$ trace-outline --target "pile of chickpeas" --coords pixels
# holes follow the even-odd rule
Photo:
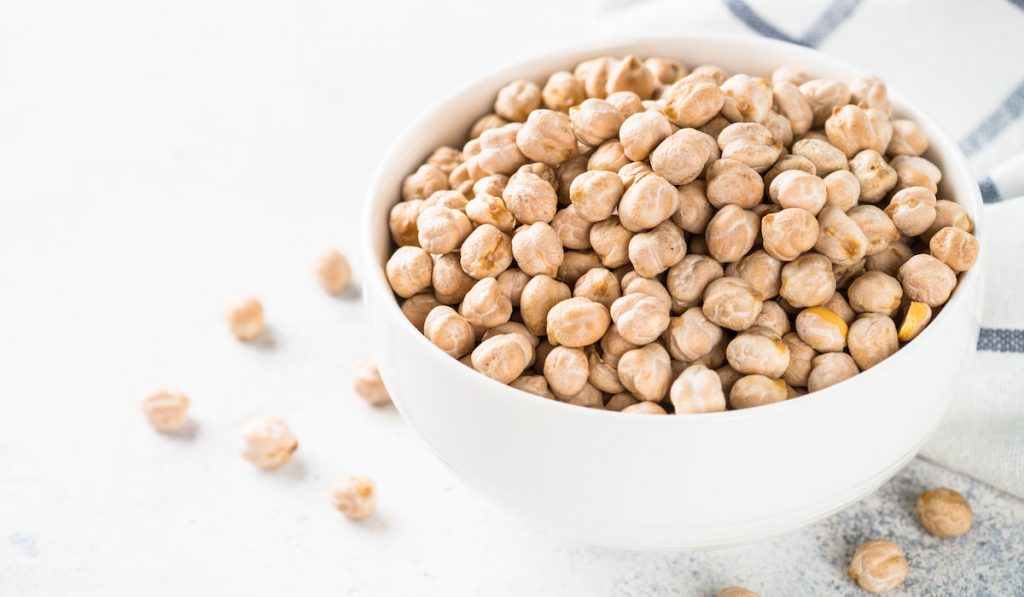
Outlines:
[[[463,148],[439,147],[401,185],[401,201],[390,211],[389,226],[395,249],[386,264],[386,276],[407,317],[435,346],[490,378],[540,396],[592,408],[652,414],[695,414],[766,405],[829,387],[878,364],[919,334],[954,291],[960,275],[976,262],[979,250],[970,217],[957,202],[937,198],[942,172],[925,157],[929,142],[915,121],[894,117],[884,82],[869,76],[846,83],[779,68],[766,79],[706,65],[689,70],[677,60],[600,57],[551,75],[545,83],[515,80],[498,91],[493,111],[476,121]]]

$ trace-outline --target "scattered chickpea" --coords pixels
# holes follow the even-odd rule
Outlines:
[[[345,256],[337,250],[331,249],[323,254],[316,262],[316,272],[322,288],[330,294],[339,294],[349,286],[352,280],[351,266]]]
[[[808,391],[813,392],[829,387],[856,375],[859,371],[855,361],[850,355],[844,352],[829,352],[814,357],[811,361],[811,370],[808,376],[807,385]]]
[[[243,297],[228,305],[226,317],[230,330],[239,340],[246,341],[254,340],[263,334],[266,329],[262,304],[259,300],[253,297]],[[427,261],[427,277],[429,278],[430,257],[424,253]],[[404,295],[396,288],[396,292],[403,296],[411,296],[412,292],[408,295]],[[399,248],[396,255],[403,250]],[[430,286],[428,280],[425,286]],[[391,287],[395,288],[395,284],[393,282]],[[421,250],[412,248],[413,251]]]
[[[856,580],[861,588],[872,593],[880,593],[890,591],[898,587],[904,582],[909,571],[909,565],[902,549],[899,545],[887,540],[870,540],[857,547],[850,565],[848,573],[851,579]]]
[[[520,376],[534,357],[533,346],[519,334],[511,333],[494,336],[480,343],[472,352],[471,361],[473,366],[477,371],[502,383],[509,384]]]
[[[780,379],[774,379],[758,374],[744,376],[737,380],[731,388],[729,396],[729,406],[734,409],[740,409],[754,407],[782,401],[788,399],[788,393],[786,383]]]
[[[149,422],[156,430],[166,433],[173,433],[183,428],[188,418],[189,399],[183,394],[179,392],[160,390],[149,395],[142,402],[142,409]]]
[[[372,480],[367,477],[359,475],[354,475],[332,485],[331,490],[331,502],[334,507],[351,519],[360,519],[368,517],[376,511],[377,505],[376,489]]]
[[[936,488],[923,493],[918,500],[916,509],[919,520],[928,532],[935,536],[944,538],[961,536],[967,533],[972,526],[973,516],[970,504],[960,493],[948,488]]]
[[[980,250],[979,243],[972,234],[960,228],[952,226],[947,226],[935,233],[929,242],[929,247],[931,255],[946,265],[955,272],[964,272],[971,268],[977,261]]]
[[[900,267],[897,277],[904,289],[904,293],[910,300],[922,302],[933,308],[941,306],[946,302],[957,284],[956,274],[948,265],[930,255],[919,254],[910,258]]]
[[[372,361],[362,360],[356,364],[352,372],[352,386],[357,395],[373,406],[378,406],[390,403],[391,398],[384,385],[378,368]]]
[[[276,468],[287,462],[298,447],[297,439],[288,425],[283,419],[267,416],[260,416],[249,420],[243,426],[241,431],[244,442],[242,457],[257,467],[265,469]]]
[[[669,355],[661,345],[655,342],[639,348],[628,351],[621,358],[618,365],[618,369],[621,382],[634,397],[642,401],[660,401],[666,396],[671,380],[671,360]]]
[[[742,587],[730,586],[731,587],[726,587],[718,591],[716,597],[761,597],[758,593]]]

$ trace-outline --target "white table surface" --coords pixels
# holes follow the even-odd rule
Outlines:
[[[854,542],[874,533],[895,536],[912,548],[909,592],[936,594],[978,579],[997,593],[1024,590],[1024,505],[983,485],[919,461],[873,497],[828,521],[764,544],[708,554],[633,554],[572,544],[508,518],[459,485],[391,408],[371,409],[349,390],[348,369],[363,352],[367,331],[358,297],[334,299],[319,291],[311,271],[315,256],[332,245],[355,255],[359,204],[370,173],[390,141],[422,107],[481,71],[590,36],[591,14],[575,5],[536,1],[496,4],[462,1],[396,3],[84,2],[49,1],[0,4],[0,595],[633,594],[708,594],[725,583],[745,583],[767,595],[855,591],[842,572]],[[922,534],[909,512],[917,490],[946,483],[966,491],[976,503],[978,528],[962,540],[940,543]],[[293,461],[277,472],[259,472],[238,457],[239,424],[258,411],[278,414],[290,421],[302,444]],[[196,428],[190,437],[163,437],[148,427],[139,411],[139,399],[157,387],[179,388],[191,397]],[[355,471],[370,474],[380,486],[380,515],[353,524],[328,506],[328,486]],[[270,346],[243,346],[228,334],[220,314],[225,301],[247,292],[263,299],[273,337]]]

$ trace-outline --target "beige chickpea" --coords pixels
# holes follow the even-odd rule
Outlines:
[[[516,222],[515,218],[509,210],[501,197],[481,192],[475,194],[474,198],[466,204],[466,214],[470,221],[478,225],[490,224],[503,232],[510,232],[515,228]]]
[[[408,298],[430,287],[433,263],[429,253],[418,247],[405,246],[398,249],[392,254],[387,263],[385,269],[387,278],[391,287],[395,293],[404,298]]]
[[[801,340],[816,351],[824,353],[842,351],[847,345],[848,325],[845,320],[829,308],[821,306],[804,309],[797,315],[795,325],[797,334]]]
[[[354,475],[332,485],[330,499],[333,506],[349,518],[358,520],[369,516],[376,512],[377,504],[376,488],[372,480],[364,476]]]
[[[499,325],[509,320],[512,310],[511,300],[503,294],[495,278],[488,277],[480,280],[468,291],[459,308],[459,312],[471,325],[487,328]]]
[[[959,493],[951,489],[942,487],[926,491],[919,498],[916,508],[918,518],[924,528],[933,535],[941,538],[956,537],[966,534],[972,526],[973,516],[969,502]]]
[[[627,118],[646,109],[642,103],[649,100],[642,100],[639,95],[631,91],[624,91],[609,93],[605,100],[611,104],[622,113],[623,117]]]
[[[496,227],[489,224],[484,224],[477,227],[469,236],[462,245],[460,252],[460,263],[462,270],[472,277],[478,280],[490,277],[495,277],[508,268],[512,261],[513,255],[513,244],[507,235]]]
[[[554,393],[558,401],[578,406],[603,410],[604,408],[604,398],[601,391],[587,383],[580,392],[572,395]]]
[[[616,173],[604,171],[589,171],[581,174],[572,181],[569,195],[573,206],[578,214],[583,218],[591,222],[600,222],[610,217],[623,195],[624,189],[621,179]]]
[[[456,359],[463,357],[471,351],[475,343],[474,331],[472,326],[469,322],[450,307],[442,305],[434,308],[427,317],[424,324],[424,335],[444,352]]]
[[[788,385],[796,387],[806,387],[808,383],[808,378],[812,367],[811,362],[819,353],[802,339],[797,332],[789,332],[782,337],[783,342],[787,345],[790,351],[790,357],[789,364],[782,378]]]
[[[721,150],[721,158],[739,160],[759,173],[764,172],[774,164],[781,154],[782,146],[763,125],[748,122],[730,124],[718,135],[717,142]]]
[[[692,128],[684,128],[672,134],[662,141],[650,154],[650,163],[653,171],[673,185],[682,185],[693,181],[701,174],[708,162],[712,157],[712,150],[714,143],[708,135]]]
[[[608,308],[602,304],[583,297],[574,297],[562,301],[554,305],[549,311],[547,317],[547,333],[549,342],[553,345],[562,345],[572,347],[582,347],[598,342],[605,333],[611,322]]]
[[[775,105],[783,116],[790,122],[793,134],[802,135],[810,129],[813,118],[813,111],[810,104],[795,84],[789,81],[779,81],[774,83],[772,91]]]
[[[630,261],[639,275],[645,277],[653,277],[663,272],[680,261],[686,254],[686,244],[681,231],[670,221],[660,224],[651,231],[639,233],[633,236],[629,243],[629,255]]]
[[[639,347],[639,346],[625,339],[619,332],[618,327],[613,323],[600,341],[600,349],[605,360],[611,365],[616,366],[622,355],[629,351]]]
[[[864,255],[869,256],[882,252],[891,244],[900,238],[900,233],[895,225],[886,212],[873,205],[860,205],[850,209],[846,213],[849,218],[855,222],[864,234],[867,241]]]
[[[771,86],[768,80],[743,74],[735,74],[722,83],[720,87],[725,95],[721,111],[723,116],[734,122],[754,122],[763,123],[772,107],[773,101],[773,95]]]
[[[934,164],[928,160],[919,156],[900,155],[892,158],[889,164],[896,172],[897,178],[897,189],[915,186],[923,186],[933,193],[937,192],[937,186],[942,177],[941,170]]]
[[[790,332],[791,326],[789,316],[781,306],[776,302],[772,300],[764,300],[761,312],[755,321],[753,327],[755,328],[760,327],[765,328],[773,332],[780,337]]]
[[[523,375],[510,383],[509,385],[515,388],[544,398],[555,399],[555,395],[551,392],[545,379],[542,375]]]
[[[929,254],[919,254],[912,257],[900,267],[897,277],[903,287],[905,296],[911,300],[922,302],[933,308],[941,306],[948,300],[957,283],[956,273],[947,265]]]
[[[681,415],[720,412],[726,410],[726,401],[720,378],[716,372],[708,368],[702,363],[696,363],[683,370],[671,385],[669,394],[676,413]]]
[[[706,286],[702,307],[703,314],[712,322],[722,327],[735,331],[742,331],[751,327],[763,308],[762,297],[742,278],[726,276],[712,281]]]
[[[825,131],[829,141],[832,145],[844,153],[847,158],[851,158],[862,150],[874,148],[878,143],[875,128],[866,110],[854,105],[835,106],[831,115],[825,123]]]
[[[644,161],[655,148],[672,134],[672,126],[664,115],[655,111],[643,111],[632,115],[625,119],[619,130],[619,137],[626,156],[635,161]]]
[[[646,162],[630,162],[618,170],[618,175],[623,185],[624,189],[630,188],[633,184],[649,174],[653,174],[653,171]]]
[[[859,261],[865,257],[868,243],[867,238],[862,229],[844,211],[832,206],[825,206],[818,215],[819,237],[814,249],[819,253],[838,264],[850,265]]]
[[[543,222],[537,222],[531,225],[524,226],[517,230],[511,241],[511,247],[512,253],[520,270],[531,276],[542,274],[550,276],[556,275],[564,257],[563,246],[556,232],[550,225]]]
[[[575,155],[577,151],[577,144],[570,119],[565,113],[552,110],[537,109],[530,113],[525,123],[519,130],[516,136],[516,143],[521,153],[529,159],[551,165],[556,165]]]
[[[872,149],[867,149],[856,154],[849,162],[850,169],[858,179],[861,191],[860,200],[864,202],[875,203],[882,199],[897,183],[897,173],[884,159],[878,152]]]
[[[758,374],[744,376],[736,381],[731,388],[729,396],[729,406],[734,409],[741,409],[755,407],[783,401],[788,398],[788,390],[785,382],[780,379],[774,379]]]
[[[864,313],[850,326],[847,338],[849,352],[861,370],[866,370],[887,358],[897,351],[899,347],[898,334],[895,323],[889,316],[876,313]]]
[[[731,74],[720,66],[709,64],[704,64],[694,68],[691,73],[695,77],[701,77],[710,79],[720,86],[728,79]]]
[[[856,262],[849,264],[841,264],[833,263],[833,274],[837,290],[843,290],[847,288],[851,282],[865,271],[866,265],[866,258],[862,258]]]
[[[566,205],[570,204],[570,193],[571,185],[577,176],[587,171],[587,164],[588,160],[586,156],[577,155],[556,166],[555,172],[558,185],[556,191],[560,205]]]
[[[887,88],[884,82],[877,77],[873,76],[863,76],[855,79],[850,83],[851,99],[851,103],[858,104],[863,104],[870,108],[878,109],[887,114],[891,113],[892,107],[887,95]]]
[[[856,375],[859,371],[853,358],[845,352],[829,352],[814,357],[811,362],[811,370],[808,376],[807,387],[808,391],[815,392],[839,383]]]
[[[241,297],[228,305],[225,315],[230,331],[240,340],[248,342],[254,340],[264,334],[266,327],[262,303],[255,297]],[[418,269],[411,283],[415,284],[420,280]],[[427,277],[429,278],[429,264]],[[429,286],[429,279],[426,285]]]
[[[433,293],[427,292],[412,296],[402,302],[401,307],[402,312],[413,325],[421,332],[423,331],[425,320],[430,311],[435,307],[441,305]]]
[[[764,193],[764,182],[758,173],[744,163],[733,159],[720,159],[713,162],[708,169],[706,187],[706,199],[716,208],[721,208],[727,205],[735,205],[745,209],[751,209],[760,202]]]
[[[628,342],[638,345],[644,345],[655,341],[668,327],[670,318],[670,309],[661,301],[649,295],[641,293],[634,293],[623,296],[615,301],[610,309],[611,319],[615,322],[618,333]]]
[[[289,460],[298,447],[297,439],[288,425],[283,419],[269,416],[259,416],[246,421],[241,430],[243,441],[242,457],[259,468],[268,469],[279,467]]]
[[[447,208],[464,213],[467,200],[465,196],[460,191],[450,190],[441,190],[433,193],[423,202],[421,212],[431,207],[440,207]]]
[[[916,122],[905,119],[892,119],[893,134],[886,151],[891,156],[907,155],[912,156],[919,156],[928,150],[929,143],[927,138]]]
[[[529,342],[519,334],[510,333],[494,336],[480,343],[472,352],[471,361],[474,369],[483,374],[504,384],[509,384],[521,375],[533,357],[533,349]]]
[[[576,139],[587,146],[596,147],[606,140],[615,137],[624,121],[624,116],[610,103],[602,99],[590,98],[578,105],[570,108],[569,113]]]
[[[810,76],[796,68],[783,66],[775,69],[771,75],[771,80],[773,84],[778,84],[781,82],[787,82],[798,86],[806,81],[810,80]]]
[[[616,268],[629,263],[628,249],[629,243],[634,233],[622,226],[617,217],[612,216],[608,219],[594,224],[590,230],[590,244],[604,266],[610,268]]]
[[[775,177],[769,188],[769,197],[783,208],[800,208],[809,212],[816,216],[827,202],[827,186],[824,180],[815,175],[799,170],[788,170]]]
[[[873,255],[868,256],[866,260],[866,269],[869,271],[878,271],[894,277],[896,276],[900,267],[914,255],[913,250],[907,245],[901,242],[893,242],[883,250]]]
[[[541,106],[541,90],[535,83],[523,80],[516,80],[503,87],[498,93],[494,106],[495,113],[506,120],[514,122],[524,122],[530,113]]]
[[[821,305],[831,297],[836,289],[836,284],[831,263],[828,258],[820,254],[810,253],[784,265],[781,274],[780,296],[794,307],[811,307]]]
[[[593,223],[579,215],[574,206],[570,205],[558,211],[552,220],[551,225],[563,246],[568,249],[583,250],[591,248],[590,233]]]
[[[707,226],[705,237],[711,256],[723,263],[729,263],[738,261],[751,250],[757,238],[760,228],[760,219],[755,213],[730,204],[725,206],[716,213]]]
[[[836,292],[822,306],[832,311],[840,317],[845,322],[849,325],[856,319],[857,314],[850,306],[844,295],[840,292]]]
[[[788,345],[782,341],[780,336],[766,328],[752,327],[729,341],[726,351],[726,357],[730,366],[738,372],[750,375],[756,374],[775,379],[782,377],[789,365],[790,355]]]
[[[435,165],[423,164],[416,171],[405,178],[402,185],[402,197],[404,201],[419,199],[425,199],[436,191],[449,189],[448,175]]]
[[[524,224],[532,224],[538,222],[551,222],[557,210],[558,202],[556,191],[550,183],[541,177],[531,172],[518,172],[511,176],[508,183],[503,192],[503,199],[508,209],[517,220]]]
[[[624,295],[633,294],[644,294],[658,300],[667,308],[671,309],[674,304],[667,290],[662,284],[658,278],[645,278],[640,276],[634,271],[624,276],[620,282]]]
[[[689,308],[679,316],[671,319],[665,334],[666,346],[671,356],[675,359],[688,362],[693,361],[711,352],[722,339],[723,333],[719,326],[707,319],[699,307],[694,306]]]
[[[468,290],[475,284],[476,280],[464,271],[460,262],[460,254],[456,253],[435,256],[432,272],[432,284],[437,300],[444,304],[457,304],[461,302]]]
[[[485,340],[496,335],[511,333],[516,333],[521,335],[535,348],[539,345],[540,339],[532,334],[526,326],[519,322],[511,320],[490,328],[485,331],[480,338],[480,340]]]
[[[617,174],[619,170],[630,163],[630,159],[625,155],[622,144],[616,139],[611,139],[604,142],[589,155],[587,166],[590,171],[606,171]]]
[[[800,84],[799,90],[808,102],[813,112],[813,125],[822,126],[831,115],[834,107],[848,104],[851,96],[849,86],[841,81],[826,79],[813,79]]]
[[[563,112],[568,112],[569,108],[579,104],[586,99],[583,83],[572,74],[566,71],[559,71],[552,74],[547,81],[541,93],[543,103],[548,109]]]
[[[866,113],[875,133],[875,141],[869,148],[874,150],[884,155],[893,135],[893,126],[890,120],[889,114],[877,109],[871,108],[867,108]]]
[[[680,127],[697,127],[705,124],[718,114],[723,106],[725,99],[725,94],[716,82],[709,78],[691,73],[675,82],[662,97],[664,104],[664,114],[672,123]]]
[[[935,195],[925,187],[909,187],[896,192],[885,209],[885,213],[891,218],[893,223],[902,235],[910,237],[921,235],[934,223],[937,214]]]
[[[618,206],[618,215],[620,223],[627,231],[638,232],[653,228],[671,217],[679,209],[679,197],[676,189],[670,182],[658,175],[653,174],[645,177],[635,183],[623,194]]]
[[[181,430],[186,424],[188,417],[189,400],[183,393],[161,390],[148,395],[142,402],[142,410],[152,427],[161,432],[171,433]]]
[[[589,369],[588,383],[604,393],[615,394],[625,391],[625,387],[621,383],[619,379],[617,370],[595,350],[591,350],[588,355]]]
[[[641,99],[648,99],[652,96],[655,86],[654,76],[635,55],[628,55],[613,65],[609,70],[606,86],[606,93],[611,94],[616,92],[627,91],[633,92]]]
[[[416,224],[424,200],[418,199],[398,203],[391,210],[389,216],[389,227],[392,239],[397,246],[418,246],[418,231]]]
[[[933,223],[929,228],[922,236],[923,240],[930,243],[930,240],[937,232],[946,227],[955,227],[968,232],[973,232],[974,228],[973,222],[964,208],[955,202],[947,200],[937,200],[935,205],[936,211],[936,217]]]
[[[316,273],[322,288],[330,294],[338,294],[347,289],[352,281],[352,270],[347,258],[337,250],[331,249],[323,254],[316,262]]]
[[[963,272],[969,270],[977,261],[980,249],[977,239],[970,233],[958,227],[948,226],[940,230],[932,236],[929,242],[929,248],[931,255],[945,264],[955,272]]]
[[[689,73],[687,67],[677,60],[661,57],[652,57],[644,60],[644,65],[654,76],[656,82],[665,85],[671,85]]]
[[[583,82],[585,91],[588,97],[593,98],[603,98],[608,94],[606,90],[609,72],[616,60],[610,57],[600,57],[582,62],[576,66],[573,73],[576,78]]]
[[[478,119],[471,128],[469,135],[469,139],[478,139],[486,130],[494,128],[499,128],[509,123],[508,122],[496,114],[491,113],[483,116]]]
[[[547,334],[547,320],[549,311],[554,305],[571,297],[569,286],[548,276],[540,275],[532,278],[522,290],[520,302],[520,312],[524,323],[533,334],[543,336]]]
[[[826,204],[837,208],[845,212],[850,210],[857,205],[860,193],[860,186],[857,177],[851,172],[847,170],[837,170],[824,177],[827,193]]]
[[[656,402],[646,401],[624,407],[621,412],[625,413],[663,415],[668,414],[663,407]]]
[[[783,154],[763,176],[765,188],[769,190],[769,198],[771,186],[779,175],[785,172],[792,171],[800,171],[812,175],[816,175],[816,167],[810,160],[805,157],[791,154]]]
[[[544,363],[544,376],[550,389],[557,395],[574,395],[580,392],[588,382],[589,374],[589,366],[587,356],[582,349],[562,346],[557,346],[546,357]]]
[[[557,279],[565,283],[571,287],[576,283],[581,276],[592,269],[602,266],[600,259],[597,254],[591,251],[564,251],[564,258],[556,276]]]
[[[701,356],[698,360],[702,362],[711,369],[717,369],[726,364],[727,364],[726,351],[729,339],[724,333],[722,339],[715,345],[711,351]]]
[[[854,311],[858,313],[875,313],[892,317],[899,308],[904,291],[896,278],[882,272],[874,271],[869,271],[857,277],[850,285],[848,290],[849,302]]]
[[[641,403],[628,392],[623,391],[623,392],[613,395],[605,406],[605,410],[620,412],[629,407]]]
[[[634,397],[642,401],[660,401],[665,397],[671,382],[671,360],[669,355],[659,343],[652,343],[639,348],[628,351],[621,358],[618,365],[618,369],[621,382]]]
[[[744,377],[744,375],[736,371],[728,365],[725,365],[714,370],[719,378],[724,396],[728,396],[735,382]]]
[[[514,307],[519,307],[522,293],[527,283],[530,281],[531,277],[517,268],[509,268],[499,274],[497,277],[498,284],[502,294],[508,297]]]
[[[850,578],[856,581],[862,589],[874,593],[881,593],[890,591],[900,586],[904,582],[909,571],[909,565],[902,549],[899,545],[887,540],[871,540],[860,545],[856,549],[848,571]]]
[[[786,117],[774,111],[769,111],[762,123],[769,131],[772,135],[784,148],[789,147],[792,143],[794,138],[791,123]]]
[[[781,276],[782,262],[762,249],[749,254],[739,261],[729,266],[735,270],[726,275],[735,275],[745,280],[765,300],[777,297],[781,284]]]
[[[817,176],[826,176],[837,171],[850,169],[849,163],[844,153],[827,142],[819,139],[806,137],[792,144],[792,154],[806,158],[814,164]]]
[[[500,174],[485,176],[474,182],[472,188],[472,196],[475,197],[482,194],[495,196],[500,198],[509,179],[508,175]]]
[[[765,215],[761,221],[761,232],[765,251],[780,261],[792,261],[815,246],[819,236],[819,224],[812,213],[802,208],[787,208],[777,213]]]
[[[516,143],[516,138],[523,124],[514,122],[499,127],[486,130],[479,136],[480,152],[474,159],[477,165],[484,175],[502,174],[510,175],[527,162],[527,158],[520,151]],[[483,177],[478,177],[474,176],[475,180]]]
[[[438,168],[445,174],[450,176],[455,169],[464,162],[463,154],[460,150],[447,146],[442,146],[435,149],[427,159],[426,164],[434,166]]]
[[[690,307],[699,305],[705,289],[710,282],[723,276],[724,271],[721,265],[715,260],[703,255],[687,255],[675,265],[670,268],[666,280],[666,286],[671,298],[683,307]]]
[[[684,230],[693,234],[703,234],[708,224],[714,215],[715,210],[708,199],[705,180],[697,180],[679,187],[677,192],[678,208],[676,212],[671,215],[675,224]],[[723,161],[719,160],[713,163]]]

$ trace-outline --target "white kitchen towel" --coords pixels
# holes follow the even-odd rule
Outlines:
[[[874,72],[924,110],[960,145],[977,177],[986,204],[984,211],[987,289],[983,325],[976,355],[965,369],[954,404],[937,434],[921,453],[927,458],[1024,498],[1024,201],[1008,201],[1024,194],[1024,0],[985,0],[967,3],[956,0],[836,0],[832,2],[763,0],[606,0],[599,4],[600,36],[663,35],[715,31],[765,36],[813,47]],[[928,375],[925,370],[906,375]]]

